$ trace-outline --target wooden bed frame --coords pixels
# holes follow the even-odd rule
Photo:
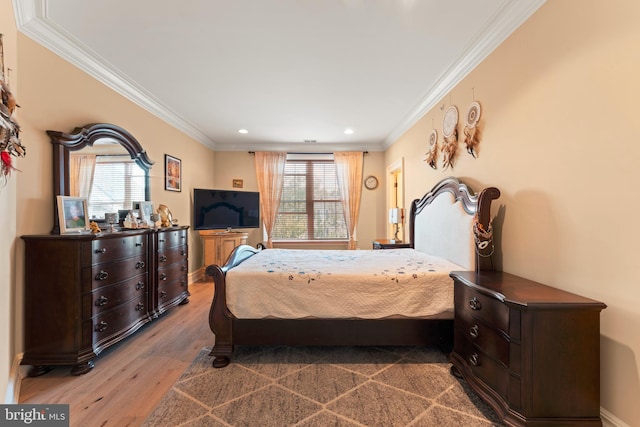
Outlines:
[[[453,341],[453,319],[412,319],[408,318],[376,319],[238,319],[230,312],[226,304],[226,272],[260,251],[246,244],[234,249],[224,266],[211,265],[206,268],[206,274],[213,277],[215,291],[209,315],[210,327],[215,336],[215,344],[210,354],[214,356],[213,367],[220,368],[228,365],[235,345],[352,345],[356,346],[375,345],[379,346],[438,345],[450,351]],[[423,212],[439,196],[446,193],[452,194],[456,202],[460,202],[465,212],[475,217],[473,231],[476,246],[475,257],[475,271],[494,270],[492,258],[493,244],[489,233],[491,201],[501,196],[499,190],[494,187],[487,188],[475,195],[454,176],[440,181],[426,196],[413,201],[409,218],[411,247],[415,249],[416,216]]]

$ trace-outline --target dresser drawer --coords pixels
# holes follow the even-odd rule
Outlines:
[[[177,262],[184,261],[188,260],[188,246],[184,245],[167,249],[159,250],[158,253],[158,267],[160,268]]]
[[[141,296],[108,311],[103,312],[91,319],[83,322],[83,332],[90,341],[92,338],[96,346],[100,346],[102,342],[107,340],[113,336],[125,332],[131,328],[136,328],[150,319],[148,315],[146,294]]]
[[[101,287],[115,284],[128,279],[132,277],[147,273],[148,268],[147,263],[146,254],[140,254],[139,256],[110,263],[97,265],[91,267],[87,267],[82,270],[82,292],[90,292]]]
[[[158,250],[161,251],[167,248],[187,244],[187,230],[183,230],[163,231],[158,233],[157,240],[158,238]]]
[[[159,282],[158,289],[158,305],[161,307],[166,304],[173,302],[177,298],[189,293],[188,292],[187,279],[186,273],[182,275],[177,277],[177,280]]]
[[[147,282],[147,275],[139,275],[119,284],[108,286],[104,286],[91,293],[83,295],[83,313],[82,318],[87,319],[118,306],[134,298],[139,298],[147,294],[148,285]]]
[[[83,259],[83,265],[94,265],[112,261],[118,259],[144,255],[147,251],[147,234],[136,235],[111,238],[104,238],[92,240],[90,253],[83,253],[83,257],[88,257],[88,259]]]
[[[177,282],[181,280],[186,280],[188,269],[188,264],[186,260],[182,261],[183,262],[174,263],[158,269],[158,285],[159,287],[166,283],[172,283]]]
[[[455,281],[454,294],[455,307],[456,313],[460,313],[468,317],[472,317],[482,322],[491,327],[502,331],[507,335],[509,331],[509,308],[500,301],[482,294],[471,288]]]

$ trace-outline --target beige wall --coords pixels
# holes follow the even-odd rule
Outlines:
[[[104,122],[116,124],[127,130],[139,141],[155,164],[151,171],[151,199],[156,206],[161,203],[167,204],[180,224],[190,224],[192,215],[191,207],[192,189],[196,187],[207,187],[213,185],[214,152],[107,87],[77,68],[23,35],[19,34],[17,40],[20,74],[20,123],[22,127],[22,139],[27,147],[27,156],[20,164],[21,172],[16,175],[17,187],[17,235],[44,233],[49,233],[53,224],[52,148],[45,131],[49,129],[67,132],[87,123]],[[24,247],[21,240],[16,239],[16,326],[14,330],[17,352],[22,348],[22,302],[23,289]],[[164,154],[169,154],[182,160],[182,192],[164,191]],[[190,272],[197,270],[202,263],[202,249],[198,234],[192,231],[190,235]]]
[[[406,162],[407,195],[416,197],[428,186],[451,173],[466,179],[476,187],[495,185],[501,189],[502,196],[495,204],[493,212],[502,231],[501,266],[506,271],[605,302],[609,306],[601,314],[601,406],[627,425],[640,425],[640,376],[638,366],[640,355],[640,297],[637,272],[640,232],[634,218],[640,207],[637,186],[640,179],[640,146],[637,135],[640,62],[640,3],[622,0],[603,2],[595,0],[550,0],[436,106],[387,150],[387,164],[402,156]],[[460,112],[462,129],[467,108],[474,98],[482,107],[480,152],[476,160],[465,152],[462,144],[453,170],[432,170],[422,161],[433,122],[441,135],[443,113],[439,106],[456,105]]]
[[[13,403],[13,389],[8,388],[9,382],[9,374],[14,360],[15,350],[13,339],[13,330],[15,323],[15,308],[16,289],[15,285],[16,229],[16,207],[17,188],[15,172],[5,185],[0,188],[0,222],[2,229],[0,233],[0,295],[4,296],[0,300],[0,395],[5,403]],[[11,2],[0,2],[0,34],[3,34],[4,70],[13,95],[20,101],[18,90],[17,43],[17,31],[15,25],[13,8]],[[14,159],[17,167],[21,169],[25,159]],[[17,111],[15,116],[19,123],[22,116]]]
[[[380,181],[379,187],[375,190],[363,190],[357,233],[358,245],[359,249],[370,249],[374,238],[386,237],[385,226],[386,217],[384,213],[385,209],[384,152],[370,152],[364,156],[364,167],[363,172],[364,176],[375,175]],[[219,189],[232,189],[232,179],[244,179],[244,191],[257,191],[257,180],[253,156],[246,151],[238,152],[225,152],[217,151],[215,165],[215,183]],[[262,229],[250,231],[248,244],[253,245],[263,241]]]

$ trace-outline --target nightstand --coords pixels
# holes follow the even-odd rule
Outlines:
[[[506,273],[484,271],[480,272],[450,272],[454,282],[454,349],[450,356],[455,374],[463,377],[471,388],[496,411],[509,426],[602,426],[600,415],[600,340],[599,317],[606,304]]]
[[[377,239],[372,242],[373,249],[393,249],[406,248],[410,248],[410,244],[405,242],[398,242],[394,240],[386,239]]]

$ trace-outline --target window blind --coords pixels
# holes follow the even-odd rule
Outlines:
[[[332,160],[288,160],[285,169],[282,197],[272,236],[273,240],[323,240],[344,239],[348,237],[338,184],[335,165]]]

